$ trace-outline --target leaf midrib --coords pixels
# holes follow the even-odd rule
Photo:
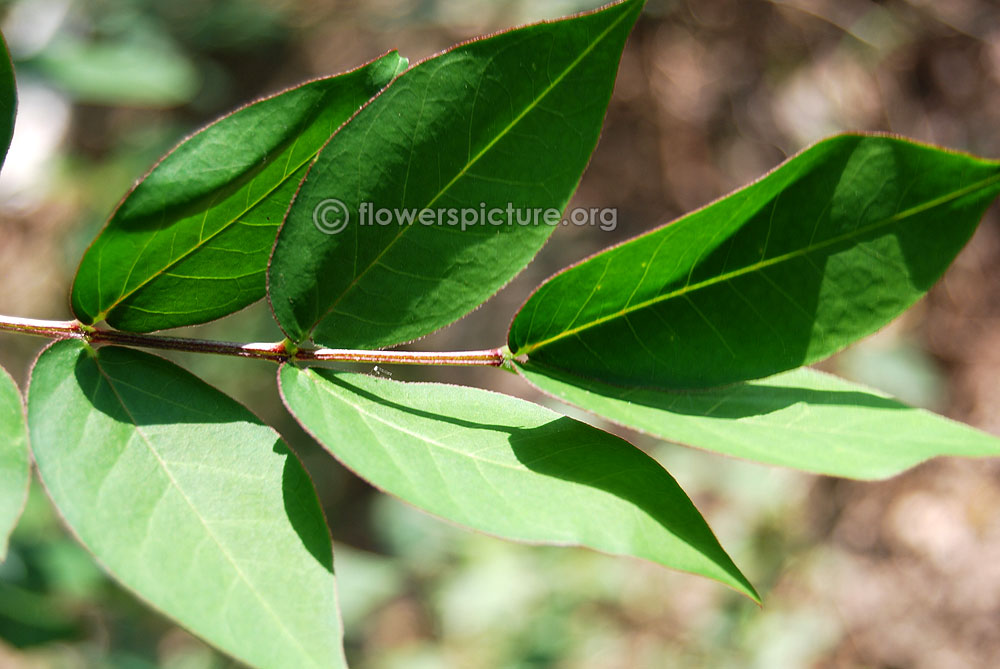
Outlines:
[[[475,156],[468,160],[464,167],[422,208],[429,209],[481,159],[504,137],[522,121],[525,116],[536,108],[540,102],[560,84],[614,29],[631,14],[627,11],[614,21],[575,59],[514,119],[504,128],[482,149]],[[319,324],[331,314],[345,297],[354,290],[362,279],[373,267],[377,266],[386,253],[400,240],[411,226],[403,226],[399,231],[379,253],[351,282],[336,299],[307,329],[304,338],[308,338]]]
[[[1000,181],[1000,172],[992,176],[903,211],[880,221],[847,232],[815,244],[810,244],[799,249],[748,265],[648,299],[575,327],[570,328],[533,344],[528,344],[516,351],[514,355],[528,355],[558,341],[639,311],[678,297],[686,297],[699,290],[730,281],[755,272],[792,260],[807,256],[815,252],[870,233],[988,187]]]
[[[309,154],[291,170],[288,170],[298,137],[287,151],[287,163],[284,169],[285,175],[256,199],[246,206],[211,235],[202,239],[199,234],[199,243],[154,272],[132,289],[121,293],[107,308],[100,310],[95,320],[100,321],[134,295],[196,252],[203,248],[214,239],[230,229],[239,222],[241,218],[256,208],[287,182],[289,178],[318,155],[319,149]],[[282,152],[260,170],[265,170],[278,162],[286,152]],[[143,250],[149,245],[164,228],[160,227],[150,238]],[[236,192],[242,192],[252,187],[255,179]],[[205,212],[202,225],[212,210],[211,206]]]

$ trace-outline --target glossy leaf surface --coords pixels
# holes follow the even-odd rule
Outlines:
[[[554,229],[536,213],[549,208],[562,212],[574,192],[597,141],[627,36],[643,5],[643,0],[629,0],[597,12],[527,27],[467,43],[421,63],[400,77],[333,138],[310,172],[279,235],[269,273],[269,297],[278,322],[291,339],[347,348],[379,348],[412,340],[455,321],[489,298],[529,262]],[[417,216],[422,211],[427,218],[401,224],[395,214]],[[461,229],[464,216],[484,222]],[[379,209],[393,220],[380,226]],[[362,220],[362,204],[370,206]]]
[[[15,76],[7,47],[2,35],[0,35],[0,168],[2,166],[12,139],[15,121],[17,101]]]
[[[317,80],[242,108],[187,139],[163,159],[123,201],[85,255],[73,284],[72,303],[76,317],[88,324],[102,320],[119,329],[142,332],[201,323],[233,313],[264,296],[267,261],[279,227],[303,175],[330,135],[405,66],[406,61],[393,52],[370,64],[340,76]]]
[[[14,381],[4,369],[0,367],[0,564],[5,560],[9,535],[17,523],[25,504],[30,477],[29,459],[23,408],[21,395]]]
[[[479,389],[427,383],[402,383],[386,379],[321,369],[303,370],[287,365],[279,372],[282,394],[289,409],[314,437],[346,466],[377,487],[437,516],[504,538],[540,543],[585,546],[612,554],[631,555],[718,580],[757,600],[754,590],[731,561],[685,493],[655,460],[617,437],[523,400]]]
[[[1000,164],[884,136],[844,135],[819,143],[789,161],[759,181],[673,223],[601,253],[551,278],[527,302],[512,323],[508,344],[513,351],[547,367],[614,384],[683,389],[711,387],[767,376],[819,360],[885,325],[920,298],[941,275],[971,235],[984,211],[1000,190]]]
[[[635,388],[627,389],[580,378],[529,364],[518,369],[522,376],[545,393],[621,425],[673,442],[758,462],[848,478],[877,479],[890,477],[926,460],[939,456],[1000,457],[1000,438],[924,410],[909,407],[882,393],[806,367],[760,380],[717,389],[684,393]]]
[[[344,667],[333,574],[331,540],[311,481],[299,462],[275,433],[239,404],[172,363],[151,355],[123,348],[100,348],[96,353],[78,341],[62,341],[44,351],[34,367],[28,395],[29,428],[39,474],[66,523],[93,554],[122,584],[188,629],[242,661],[258,667]]]

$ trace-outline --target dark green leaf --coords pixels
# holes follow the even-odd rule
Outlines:
[[[95,352],[79,341],[62,341],[44,351],[33,369],[28,396],[28,423],[39,474],[66,523],[111,574],[145,600],[198,635],[246,663],[261,667],[344,667],[333,574],[331,542],[315,492],[306,472],[274,431],[233,400],[173,364],[154,356],[122,348],[102,348]]]
[[[883,394],[833,376],[805,368],[760,380],[717,389],[685,393],[613,386],[529,364],[517,369],[527,380],[545,393],[622,425],[671,441],[749,460],[830,475],[861,479],[887,478],[936,456],[1000,457],[1000,439],[932,413],[909,407]]]
[[[314,81],[243,108],[187,139],[163,159],[121,204],[84,257],[73,286],[72,303],[76,317],[87,324],[103,320],[119,329],[142,332],[202,323],[237,311],[264,296],[267,261],[279,226],[298,185],[316,155],[333,132],[397,74],[406,63],[395,52],[345,75]]]
[[[304,182],[278,238],[269,273],[269,297],[278,322],[291,339],[341,347],[377,348],[412,340],[453,322],[486,300],[529,262],[552,232],[552,225],[506,225],[507,220],[527,220],[531,210],[563,210],[573,193],[597,141],[625,41],[644,0],[629,0],[594,13],[532,26],[464,44],[408,70],[331,140]],[[425,223],[369,225],[375,211],[425,213]],[[491,218],[503,224],[460,226],[462,208],[471,221],[474,212],[497,210]],[[371,205],[370,215],[361,220],[361,204]]]
[[[674,223],[599,254],[549,280],[527,302],[513,322],[508,340],[512,351],[547,367],[615,384],[684,389],[711,387],[766,376],[820,360],[886,324],[915,302],[938,279],[973,232],[986,207],[1000,191],[1000,164],[884,136],[845,135],[821,142],[786,163],[761,180]]]
[[[369,376],[318,369],[302,370],[286,364],[279,373],[282,396],[293,415],[341,462],[377,487],[431,513],[472,528],[506,538],[539,543],[581,545],[613,554],[631,555],[717,580],[758,601],[754,589],[731,561],[685,493],[658,463],[620,438],[525,401],[479,389],[424,383],[404,383]]]
[[[0,563],[6,558],[8,537],[17,523],[25,504],[30,478],[29,459],[21,395],[13,379],[0,366]]]
[[[0,82],[0,168],[2,166],[13,135],[17,105],[16,84],[13,68],[7,47],[2,35],[0,35]]]

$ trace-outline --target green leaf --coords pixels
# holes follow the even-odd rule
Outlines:
[[[728,557],[695,507],[670,475],[650,457],[619,438],[526,401],[480,389],[423,383],[402,383],[386,379],[322,369],[303,370],[285,364],[278,375],[282,394],[290,411],[321,444],[350,469],[375,486],[437,516],[504,538],[539,543],[585,546],[612,554],[630,555],[715,579],[758,601],[757,593]]]
[[[166,107],[186,103],[196,95],[200,86],[198,70],[182,51],[155,33],[147,33],[120,38],[88,42],[64,35],[44,49],[38,57],[32,60],[31,65],[76,101],[90,104],[144,107]]]
[[[532,364],[517,366],[520,374],[545,393],[621,425],[673,442],[758,462],[824,474],[859,479],[880,479],[893,476],[919,463],[937,456],[1000,457],[1000,439],[921,409],[912,408],[877,391],[805,367],[761,380],[716,389],[684,393],[612,386]]]
[[[614,384],[681,389],[712,387],[770,375],[820,360],[884,325],[914,303],[938,279],[973,232],[986,207],[1000,191],[1000,164],[884,136],[844,135],[818,143],[757,182],[678,221],[603,252],[553,277],[534,293],[515,318],[508,338],[511,351],[547,367]]]
[[[460,45],[407,71],[333,137],[305,181],[278,236],[269,273],[269,298],[280,326],[291,339],[341,347],[376,348],[413,340],[457,320],[495,293],[529,262],[552,232],[552,226],[507,224],[503,221],[534,218],[530,210],[565,209],[597,142],[626,38],[645,1],[628,0],[599,11],[563,20],[530,26]],[[378,209],[401,217],[425,212],[425,222],[374,224]],[[461,226],[461,217],[496,209],[489,218],[502,224]],[[362,221],[362,204],[371,205]]]
[[[267,262],[279,226],[303,176],[331,134],[396,75],[407,62],[394,52],[344,75],[317,80],[250,105],[222,119],[181,143],[172,153],[168,154],[120,204],[105,228],[85,254],[73,286],[72,305],[76,317],[87,325],[104,319],[118,329],[142,332],[201,323],[236,312],[264,296]]]
[[[14,130],[17,102],[15,75],[6,43],[2,35],[0,35],[0,166],[1,168],[10,145]]]
[[[28,395],[28,424],[40,477],[66,523],[110,573],[147,602],[219,648],[252,665],[262,667],[343,667],[340,618],[337,612],[330,537],[311,481],[299,462],[274,431],[233,400],[170,362],[148,354],[121,348],[91,349],[79,341],[62,341],[44,351],[33,369]]]
[[[23,510],[27,496],[30,479],[29,459],[22,400],[16,384],[6,371],[0,366],[0,563],[6,558],[9,534],[16,525]]]

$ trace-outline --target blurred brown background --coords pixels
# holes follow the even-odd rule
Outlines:
[[[334,534],[350,655],[356,667],[812,667],[959,668],[1000,666],[1000,461],[936,461],[884,483],[856,483],[757,466],[626,435],[664,463],[705,513],[723,543],[765,597],[763,611],[713,583],[641,563],[577,550],[525,547],[463,532],[385,498],[339,468],[291,423],[276,400],[272,368],[262,363],[181,356],[178,361],[238,397],[281,430],[305,459],[323,498]],[[619,208],[619,229],[560,228],[534,264],[486,307],[415,346],[440,351],[501,345],[508,321],[533,287],[560,267],[695,208],[755,178],[814,140],[848,129],[883,130],[989,157],[1000,158],[1000,4],[986,0],[703,0],[651,0],[628,45],[600,146],[577,194],[577,205]],[[0,3],[0,20],[16,62],[21,100],[15,142],[0,178],[0,314],[68,319],[67,294],[78,258],[127,187],[183,136],[237,105],[316,76],[342,71],[396,47],[413,62],[462,40],[517,24],[595,7],[586,1],[372,0],[363,3],[286,1],[24,0]],[[222,667],[229,662],[135,602],[107,580],[60,528],[43,495],[36,490],[7,562],[0,566],[0,667]],[[970,245],[931,295],[890,327],[830,362],[827,368],[997,434],[1000,430],[1000,225],[994,206]],[[199,335],[249,341],[281,339],[261,304],[199,331]],[[426,372],[392,369],[394,379],[433,378],[492,387],[541,401],[508,375],[470,371]],[[42,341],[0,333],[0,362],[22,381]]]

